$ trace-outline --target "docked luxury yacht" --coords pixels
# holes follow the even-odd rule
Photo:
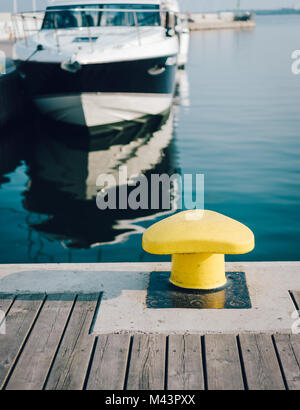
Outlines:
[[[59,121],[85,126],[93,130],[108,124],[117,124],[167,112],[171,105],[175,83],[175,76],[178,66],[184,66],[187,58],[188,40],[188,33],[180,16],[177,0],[108,0],[104,1],[83,0],[79,1],[52,1],[44,14],[41,26],[36,33],[16,43],[14,50],[14,57],[27,90],[41,112]]]

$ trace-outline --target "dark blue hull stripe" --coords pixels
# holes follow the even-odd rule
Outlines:
[[[174,92],[176,65],[167,65],[168,56],[150,59],[98,64],[83,65],[76,73],[69,72],[62,69],[58,63],[25,62],[19,64],[19,69],[24,79],[27,90],[30,95],[34,96],[58,94],[70,94],[89,92],[133,93],[169,94]]]

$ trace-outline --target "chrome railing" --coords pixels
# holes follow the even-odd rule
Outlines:
[[[165,34],[167,38],[172,30],[175,32],[175,27],[177,16],[176,14],[167,10],[155,9],[109,9],[76,7],[74,8],[63,8],[57,9],[53,8],[49,9],[44,12],[22,12],[13,14],[12,18],[15,37],[16,41],[21,40],[25,40],[28,46],[28,37],[29,37],[44,30],[55,30],[57,42],[57,47],[60,48],[59,36],[62,35],[61,31],[65,30],[86,29],[92,49],[93,47],[93,36],[92,29],[103,27],[113,27],[113,24],[101,24],[100,25],[103,13],[128,13],[133,14],[133,25],[126,24],[117,25],[117,27],[135,27],[136,29],[135,34],[140,46],[142,42],[141,37],[141,26],[147,26],[144,22],[139,20],[139,14],[150,14],[159,13],[160,18],[154,27],[160,26],[165,28]],[[98,20],[100,16],[99,24],[93,25],[81,25],[73,27],[60,27],[57,21],[57,13],[66,13],[64,12],[77,13],[84,18],[91,13],[99,13]],[[46,20],[45,20],[47,13],[53,14],[54,18],[52,22],[53,27],[49,28],[44,27]]]
[[[45,13],[35,13],[25,12],[23,13],[16,13],[12,15],[12,25],[14,36],[15,41],[22,40],[23,38],[27,42],[28,37],[37,33],[40,31],[43,23]]]

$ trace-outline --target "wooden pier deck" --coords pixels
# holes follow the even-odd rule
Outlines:
[[[0,324],[0,389],[13,390],[125,390],[241,390],[246,389],[255,390],[300,389],[300,335],[284,334],[209,334],[205,335],[123,334],[93,335],[92,331],[95,315],[101,302],[101,294],[52,294],[0,295],[0,310],[6,313],[6,320]],[[296,307],[300,307],[300,292],[293,292]]]
[[[204,21],[194,22],[190,22],[188,25],[190,31],[213,30],[236,29],[241,29],[239,30],[248,29],[254,29],[256,26],[256,22],[252,20],[246,21],[224,21],[220,20],[212,21],[207,20],[209,21],[202,20]]]

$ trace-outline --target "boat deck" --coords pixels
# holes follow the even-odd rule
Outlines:
[[[0,323],[0,353],[0,385],[2,389],[13,390],[19,389],[92,390],[208,390],[245,389],[300,389],[300,335],[251,333],[235,334],[168,334],[145,334],[141,333],[97,335],[93,334],[93,324],[101,299],[101,293],[89,294],[0,294],[0,310],[6,314],[5,322]],[[296,306],[300,307],[300,292],[294,292],[293,296]]]

